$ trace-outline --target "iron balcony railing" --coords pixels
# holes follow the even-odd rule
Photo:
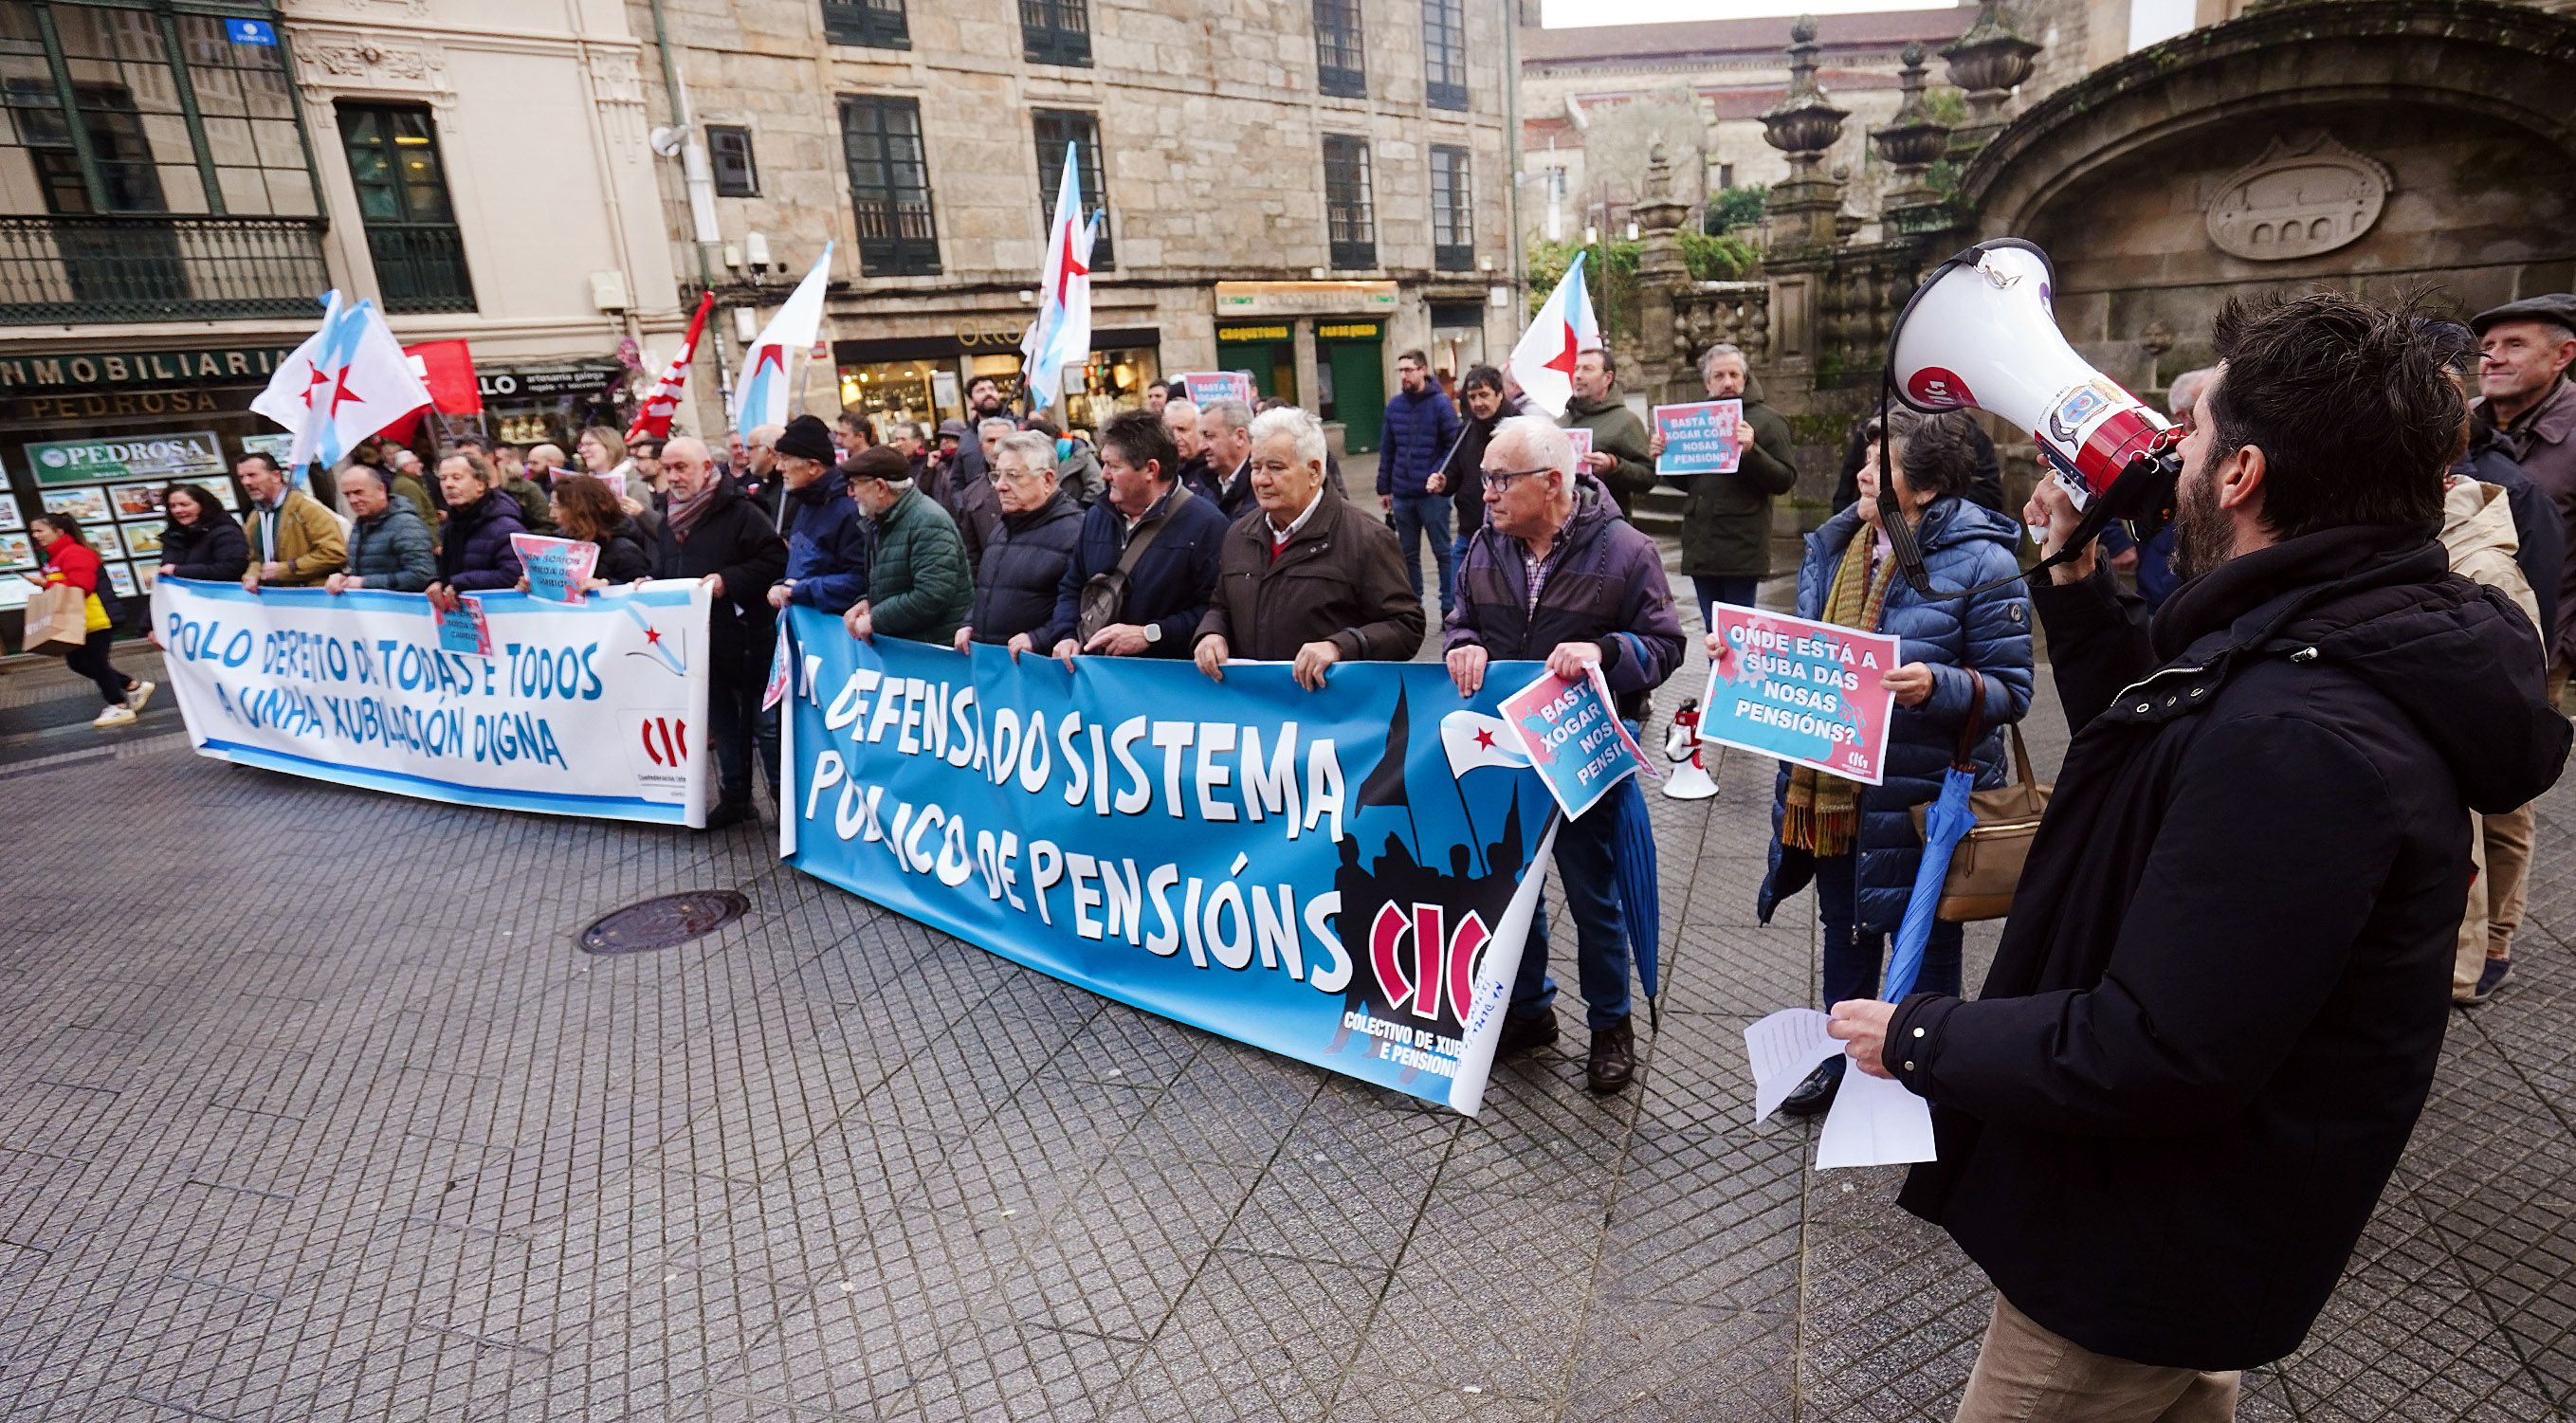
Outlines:
[[[370,222],[364,227],[381,294],[381,306],[388,313],[473,312],[477,307],[459,230],[454,224]]]
[[[103,323],[311,315],[317,295],[331,285],[324,258],[325,221],[318,218],[228,217],[153,215],[73,216],[0,216],[0,325]]]

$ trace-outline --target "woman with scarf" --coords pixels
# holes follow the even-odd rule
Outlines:
[[[1906,912],[1922,850],[1910,811],[1935,799],[1974,710],[1980,735],[1971,752],[1981,789],[2004,783],[2002,728],[2025,715],[2032,691],[2031,619],[2025,587],[2014,581],[1962,599],[1962,591],[2017,574],[2020,526],[1963,498],[1977,472],[1974,428],[1965,415],[1923,416],[1899,409],[1889,415],[1884,449],[1893,475],[1881,475],[1879,431],[1873,425],[1858,500],[1807,537],[1795,609],[1801,617],[1901,638],[1898,665],[1882,675],[1894,698],[1882,785],[1873,786],[1783,763],[1776,786],[1771,864],[1757,907],[1765,924],[1780,901],[1813,880],[1822,924],[1821,1006],[1880,995],[1883,946]],[[1954,996],[1961,992],[1963,925],[1935,921],[1915,988]],[[1880,483],[1893,495],[1894,513],[1911,527],[1934,592],[1922,594],[1902,573],[1883,523]],[[1838,1091],[1847,1059],[1837,1054],[1803,1081],[1781,1108],[1798,1116],[1824,1112]]]
[[[180,483],[167,486],[162,504],[167,520],[161,539],[159,576],[230,582],[238,582],[248,567],[248,544],[237,519],[202,485]]]

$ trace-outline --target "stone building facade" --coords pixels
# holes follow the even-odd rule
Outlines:
[[[690,157],[662,166],[662,193],[684,286],[704,279],[732,309],[723,335],[737,342],[833,241],[836,245],[824,332],[831,363],[800,381],[806,409],[857,409],[879,423],[960,415],[965,382],[989,373],[1013,391],[1065,142],[1078,146],[1086,208],[1106,202],[1108,252],[1092,276],[1095,356],[1065,403],[1078,424],[1139,401],[1145,382],[1193,370],[1251,370],[1260,388],[1321,410],[1354,449],[1371,448],[1396,353],[1422,345],[1445,367],[1500,357],[1516,334],[1503,6],[1496,0],[1327,0],[1310,6],[1219,0],[1157,6],[1102,0],[628,0],[634,27],[666,34],[673,73],[646,88],[652,124],[671,128],[684,101],[715,180],[693,199]],[[698,425],[719,428],[717,359],[702,351]]]
[[[1524,234],[1532,241],[1579,240],[1586,226],[1619,233],[1642,200],[1648,151],[1661,138],[1672,166],[1671,198],[1691,205],[1727,186],[1763,187],[1789,176],[1787,159],[1766,141],[1762,114],[1786,95],[1790,80],[1786,49],[1794,22],[1790,17],[1543,29],[1530,2],[1519,33]],[[1962,33],[1977,11],[1973,4],[1957,8],[1829,15],[1817,19],[1818,83],[1851,114],[1823,165],[1849,174],[1856,211],[1872,207],[1865,197],[1887,187],[1891,174],[1870,147],[1870,135],[1898,110],[1901,56],[1910,43],[1936,50]]]
[[[140,591],[161,516],[145,501],[164,479],[187,476],[228,491],[233,461],[280,436],[248,407],[279,359],[316,327],[325,288],[376,300],[402,341],[468,340],[495,433],[568,441],[580,422],[613,409],[644,350],[672,345],[681,314],[649,156],[641,79],[652,61],[618,0],[573,0],[540,8],[494,0],[132,0],[16,0],[0,6],[0,63],[10,114],[0,125],[0,536],[0,603],[23,599],[24,518],[54,508],[82,513],[120,585]],[[0,612],[0,638],[14,633],[15,612]]]

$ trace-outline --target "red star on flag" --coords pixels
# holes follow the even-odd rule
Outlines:
[[[348,383],[349,366],[344,365],[339,374],[331,399],[330,412],[334,417],[341,404],[354,400],[363,405],[367,402],[367,398],[353,390]]]
[[[1561,352],[1544,363],[1543,368],[1562,371],[1571,379],[1578,358],[1577,337],[1572,325],[1569,321],[1564,328],[1564,345]]]
[[[314,403],[314,387],[331,385],[331,378],[325,375],[315,366],[308,364],[308,376],[307,387],[303,393],[302,399],[305,406],[309,409]]]
[[[1490,730],[1480,728],[1476,734],[1476,742],[1479,750],[1489,750],[1494,748],[1496,744],[1495,739]]]
[[[661,638],[658,629],[649,627],[645,630],[648,646],[657,646]]]
[[[762,370],[774,365],[784,375],[784,346],[773,344],[761,347],[755,360],[752,374],[756,375]]]
[[[1062,259],[1056,277],[1055,301],[1064,302],[1072,277],[1089,275],[1088,268],[1076,258],[1068,229],[1068,239],[1063,245]]]

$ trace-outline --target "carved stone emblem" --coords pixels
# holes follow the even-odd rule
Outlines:
[[[2362,237],[2380,217],[2392,179],[2386,167],[2317,130],[2290,141],[2275,137],[2259,158],[2225,178],[2205,211],[2210,241],[2226,253],[2253,260],[2285,260],[2314,256],[2340,248]]]

